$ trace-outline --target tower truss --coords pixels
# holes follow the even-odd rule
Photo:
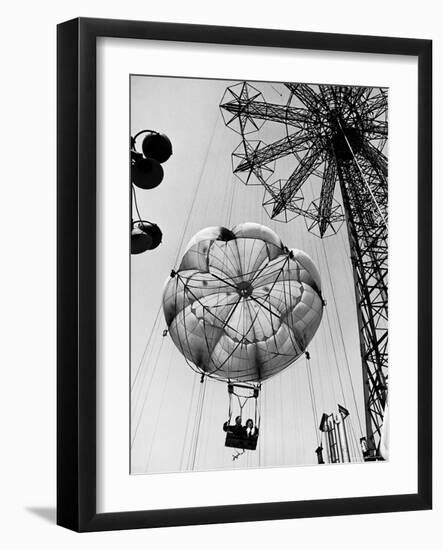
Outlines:
[[[387,233],[388,213],[387,158],[385,153],[388,131],[388,102],[386,89],[376,88],[284,83],[283,90],[287,98],[286,102],[266,102],[262,93],[248,82],[243,82],[227,88],[220,105],[225,124],[241,135],[241,141],[233,154],[233,172],[245,183],[262,185],[264,189],[263,205],[271,219],[287,222],[297,216],[304,216],[308,230],[321,238],[336,234],[343,222],[347,226],[354,280],[359,329],[366,415],[366,442],[372,455],[376,455],[379,446],[388,386],[388,262]],[[302,187],[313,175],[321,179],[320,196],[303,209]],[[288,155],[294,158],[293,171],[285,178],[273,179],[274,165]],[[280,124],[284,130],[279,138],[267,145],[264,140],[262,126],[266,123]]]

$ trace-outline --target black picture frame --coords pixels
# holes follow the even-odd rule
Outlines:
[[[58,255],[57,392],[57,524],[80,532],[123,529],[359,514],[430,509],[432,505],[432,210],[432,42],[428,40],[334,34],[117,20],[78,18],[58,25],[57,160],[58,199],[57,204]],[[96,41],[97,37],[106,37],[274,47],[344,52],[413,55],[418,59],[418,406],[418,489],[416,494],[235,505],[109,513],[96,512],[96,262]]]

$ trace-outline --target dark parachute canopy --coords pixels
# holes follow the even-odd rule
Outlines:
[[[185,357],[199,372],[222,379],[241,382],[258,383],[282,371],[303,354],[320,324],[323,307],[320,276],[312,260],[304,252],[294,249],[288,250],[274,232],[265,226],[254,223],[243,223],[230,230],[223,227],[208,227],[197,233],[189,243],[177,271],[173,271],[165,286],[163,297],[163,308],[170,336],[177,347]]]
[[[132,222],[131,241],[131,254],[139,254],[145,252],[145,251],[154,249],[160,245],[162,241],[162,233],[158,225],[149,221],[137,220]]]

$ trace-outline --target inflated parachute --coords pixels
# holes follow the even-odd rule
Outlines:
[[[287,249],[276,234],[267,227],[254,223],[242,223],[231,230],[223,227],[208,227],[197,233],[189,243],[177,271],[173,271],[165,286],[163,297],[163,309],[170,336],[177,347],[194,369],[203,374],[226,380],[250,383],[259,383],[282,371],[303,354],[321,322],[323,306],[319,273],[312,261],[305,253],[295,249]]]

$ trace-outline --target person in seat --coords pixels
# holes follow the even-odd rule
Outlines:
[[[246,421],[244,436],[245,437],[247,438],[258,437],[258,428],[254,426],[254,422],[251,418]]]
[[[241,416],[237,416],[235,419],[235,424],[233,425],[229,425],[229,421],[225,422],[223,426],[223,430],[226,432],[230,433],[237,437],[243,438],[245,434],[245,429],[242,425],[242,421]]]

